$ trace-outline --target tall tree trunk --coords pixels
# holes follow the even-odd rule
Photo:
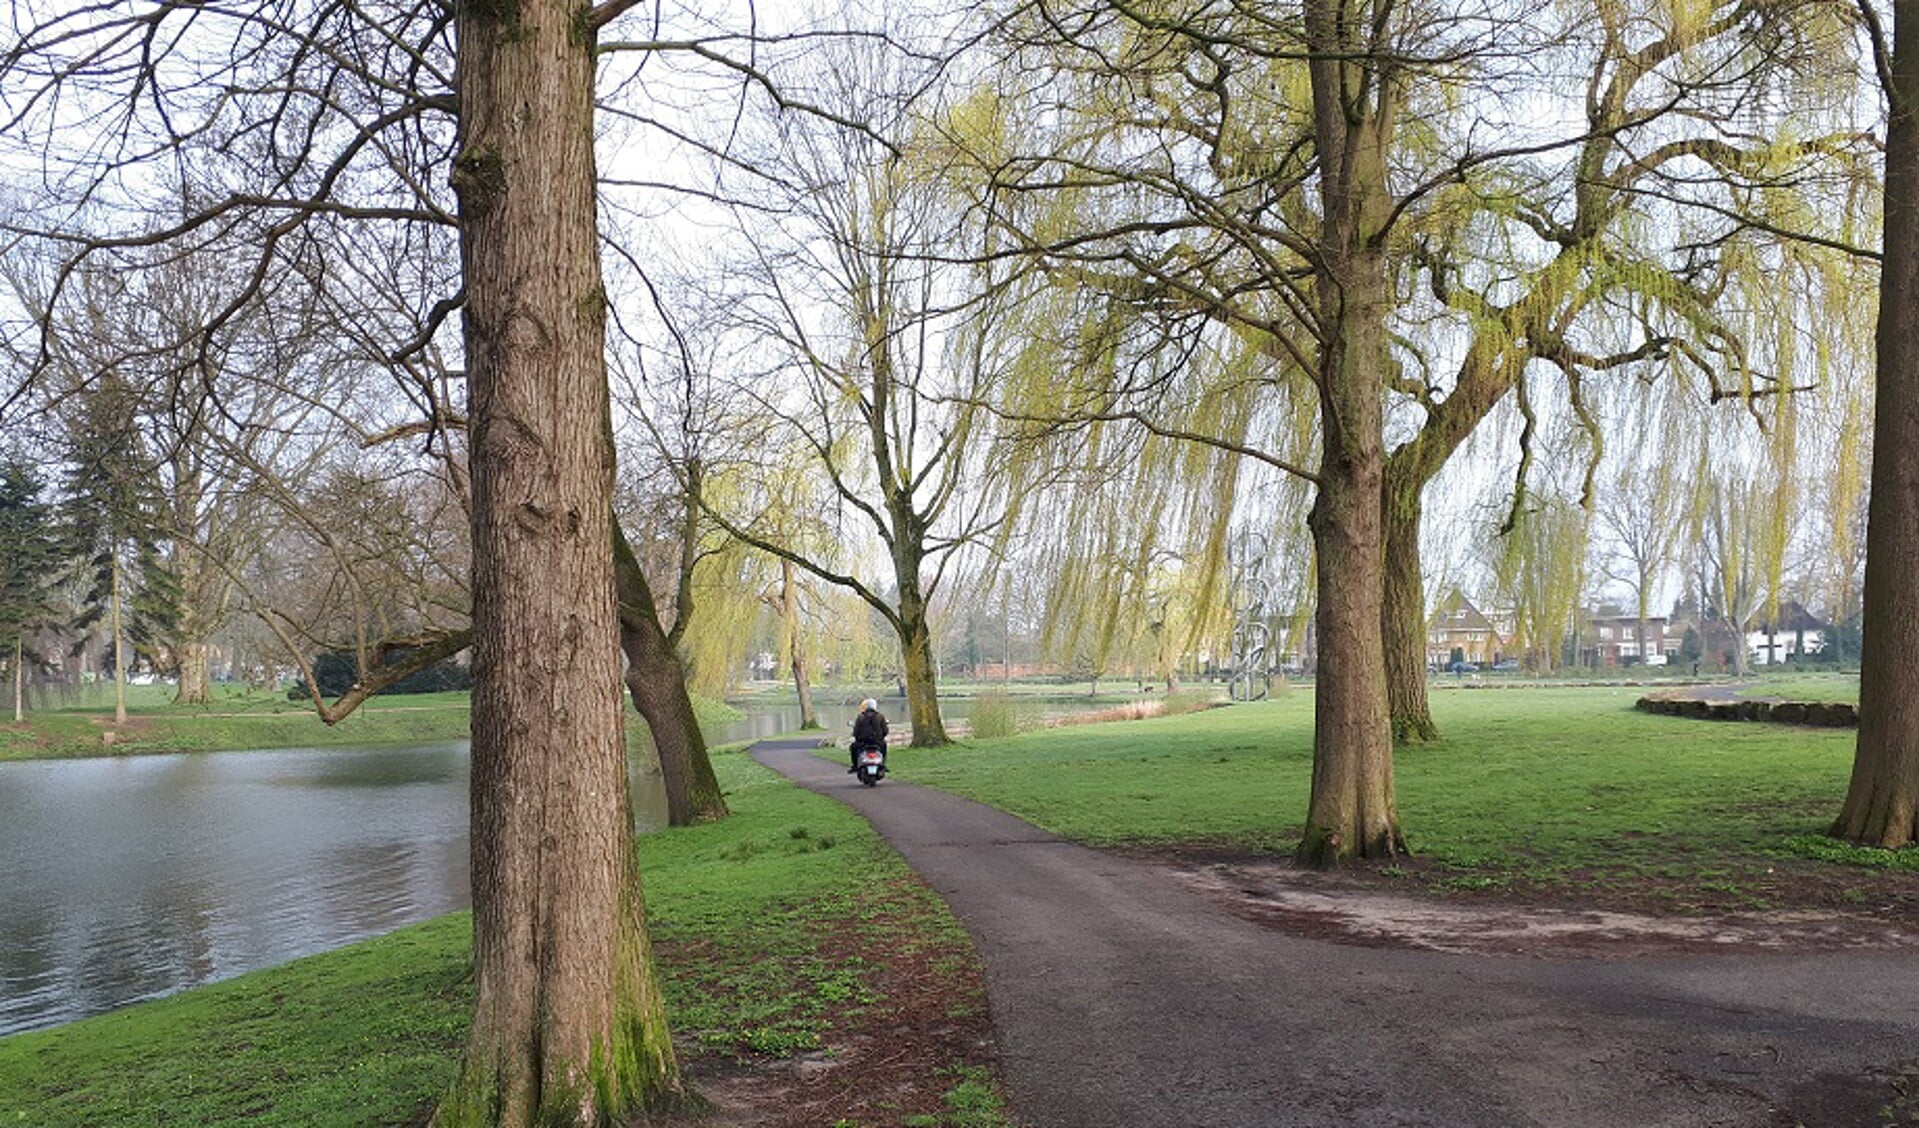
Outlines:
[[[180,643],[178,681],[174,702],[181,705],[208,705],[211,701],[209,666],[209,647],[205,639],[187,638]]]
[[[1885,165],[1882,275],[1876,341],[1877,375],[1862,624],[1860,722],[1850,786],[1832,834],[1854,842],[1892,848],[1919,843],[1919,665],[1912,640],[1919,638],[1919,571],[1912,563],[1919,554],[1919,353],[1911,344],[1919,332],[1919,47],[1919,0],[1894,0],[1893,11],[1894,42]]]
[[[1318,663],[1312,793],[1299,851],[1301,863],[1322,867],[1347,858],[1388,856],[1404,849],[1396,807],[1382,635],[1383,591],[1383,388],[1387,358],[1385,321],[1391,298],[1381,240],[1391,204],[1386,185],[1386,157],[1393,112],[1392,91],[1382,88],[1384,63],[1366,58],[1371,21],[1338,0],[1308,0],[1304,14],[1320,175],[1322,214],[1315,279],[1319,342],[1317,379],[1323,447],[1317,495],[1309,521],[1316,550]]]
[[[1430,714],[1426,677],[1427,633],[1420,538],[1423,515],[1423,491],[1472,432],[1515,383],[1524,364],[1502,343],[1509,334],[1482,333],[1475,336],[1460,364],[1453,389],[1444,400],[1429,406],[1427,421],[1413,438],[1392,452],[1385,460],[1382,493],[1385,563],[1382,632],[1384,636],[1391,731],[1397,742],[1437,740],[1438,729]],[[1515,321],[1523,321],[1524,311],[1513,313]]]
[[[168,549],[168,567],[176,580],[173,650],[179,671],[174,700],[176,705],[209,705],[212,699],[209,669],[209,640],[218,624],[215,569],[190,536],[175,536]],[[176,530],[195,530],[205,491],[191,448],[206,441],[201,428],[195,425],[174,455],[174,483],[169,505]]]
[[[1315,691],[1315,734],[1311,800],[1298,856],[1303,864],[1322,867],[1353,857],[1387,857],[1406,850],[1397,816],[1382,634],[1383,570],[1381,503],[1382,419],[1380,371],[1361,359],[1375,347],[1383,349],[1383,316],[1368,329],[1369,313],[1355,301],[1371,286],[1373,302],[1385,300],[1383,262],[1353,262],[1341,271],[1346,307],[1340,342],[1330,349],[1323,375],[1322,412],[1327,436],[1317,495],[1310,518],[1319,575],[1316,619],[1319,654]]]
[[[1733,674],[1736,678],[1745,678],[1750,673],[1750,664],[1747,641],[1747,624],[1744,618],[1735,619],[1728,616],[1726,621],[1731,629],[1732,641],[1730,654]]]
[[[110,622],[114,659],[115,713],[115,725],[126,725],[128,717],[126,698],[127,673],[122,620],[122,572],[117,551],[110,559]]]
[[[936,672],[932,646],[932,637],[926,608],[915,586],[901,592],[896,627],[901,647],[910,722],[913,730],[912,746],[924,748],[949,744],[950,739],[944,728],[937,697]]]
[[[1395,743],[1417,743],[1437,740],[1439,732],[1431,717],[1427,692],[1427,636],[1421,556],[1419,546],[1424,479],[1395,470],[1408,464],[1389,458],[1384,470],[1382,526],[1383,549],[1382,634],[1391,733]]]
[[[1650,597],[1649,590],[1650,578],[1642,572],[1636,596],[1636,647],[1640,666],[1642,670],[1651,665],[1648,652],[1648,628]]]
[[[24,651],[23,640],[16,637],[13,659],[14,690],[13,717],[16,724],[24,721]]]
[[[611,523],[612,472],[593,152],[594,41],[579,0],[458,4],[460,146],[451,177],[460,201],[465,288],[464,341],[470,395],[473,560],[472,849],[475,1009],[459,1071],[434,1117],[438,1126],[596,1126],[620,1121],[680,1085],[648,945],[625,773]]]
[[[803,627],[795,565],[791,560],[782,557],[780,561],[782,572],[781,612],[788,643],[788,655],[801,715],[801,729],[806,730],[821,728],[813,699],[807,665],[808,659]]]
[[[628,662],[624,680],[632,701],[647,725],[659,759],[667,801],[669,826],[686,826],[727,817],[728,812],[687,687],[684,666],[660,623],[650,587],[623,530],[614,522],[613,539],[620,622],[620,644]]]

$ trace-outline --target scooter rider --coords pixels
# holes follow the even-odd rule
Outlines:
[[[857,771],[859,752],[864,747],[884,747],[889,728],[886,718],[879,712],[876,700],[869,698],[861,701],[860,712],[852,726],[852,739],[850,751],[852,764],[849,768],[849,774]]]

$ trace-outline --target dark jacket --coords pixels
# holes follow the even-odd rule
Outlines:
[[[888,724],[884,716],[876,710],[860,712],[853,725],[853,745],[858,746],[883,744],[888,733]]]

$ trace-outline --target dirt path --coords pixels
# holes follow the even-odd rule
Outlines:
[[[1079,848],[989,807],[894,780],[868,791],[804,741],[759,744],[760,761],[859,810],[946,899],[980,946],[1006,1078],[1018,1117],[1031,1128],[1308,1125],[1583,1126],[1880,1126],[1919,1066],[1919,981],[1909,949],[1574,960],[1358,946],[1307,938],[1228,910],[1165,866]]]

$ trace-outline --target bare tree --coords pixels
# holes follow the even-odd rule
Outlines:
[[[1594,520],[1605,541],[1606,575],[1632,591],[1636,620],[1636,652],[1641,663],[1651,662],[1647,634],[1651,603],[1674,562],[1684,529],[1688,491],[1682,477],[1686,469],[1671,453],[1679,447],[1677,441],[1652,441],[1643,446],[1641,460],[1620,466],[1604,485],[1593,509]],[[1627,423],[1645,437],[1678,438],[1670,431],[1663,431],[1658,423],[1671,417],[1657,411],[1631,414]]]
[[[840,568],[798,543],[774,496],[727,511],[709,501],[708,510],[736,537],[855,593],[889,623],[898,639],[914,745],[948,743],[938,704],[931,609],[957,552],[1004,527],[1023,494],[1044,482],[1045,446],[999,428],[987,405],[997,401],[1020,352],[1018,273],[990,255],[992,237],[945,182],[965,171],[908,112],[920,80],[877,50],[852,48],[820,60],[829,70],[830,103],[901,138],[783,122],[753,166],[782,180],[755,229],[750,266],[739,271],[753,286],[739,301],[737,327],[764,346],[742,354],[734,386],[779,433],[744,456],[769,466],[795,447],[808,453],[808,472],[824,477],[847,519],[844,535],[877,541],[886,558],[878,580],[861,576],[856,558]]]
[[[594,165],[595,36],[601,24],[632,6],[619,0],[595,8],[552,0],[452,8],[426,0],[333,7],[294,0],[220,0],[183,7],[30,10],[0,66],[7,139],[46,156],[45,231],[72,248],[71,261],[112,262],[131,247],[171,245],[184,254],[229,254],[251,268],[237,289],[182,344],[205,354],[270,281],[293,277],[317,286],[343,223],[385,223],[445,248],[458,233],[461,293],[416,294],[427,339],[463,308],[473,496],[475,1014],[460,1072],[436,1116],[437,1124],[597,1124],[621,1118],[679,1088],[661,1001],[652,977],[625,784],[610,513],[612,473]],[[147,164],[178,168],[191,183],[177,221],[101,231],[136,201]],[[47,294],[51,304],[69,296],[65,274]],[[420,343],[396,341],[391,356],[409,357]],[[444,196],[442,182],[455,186],[459,215]]]

